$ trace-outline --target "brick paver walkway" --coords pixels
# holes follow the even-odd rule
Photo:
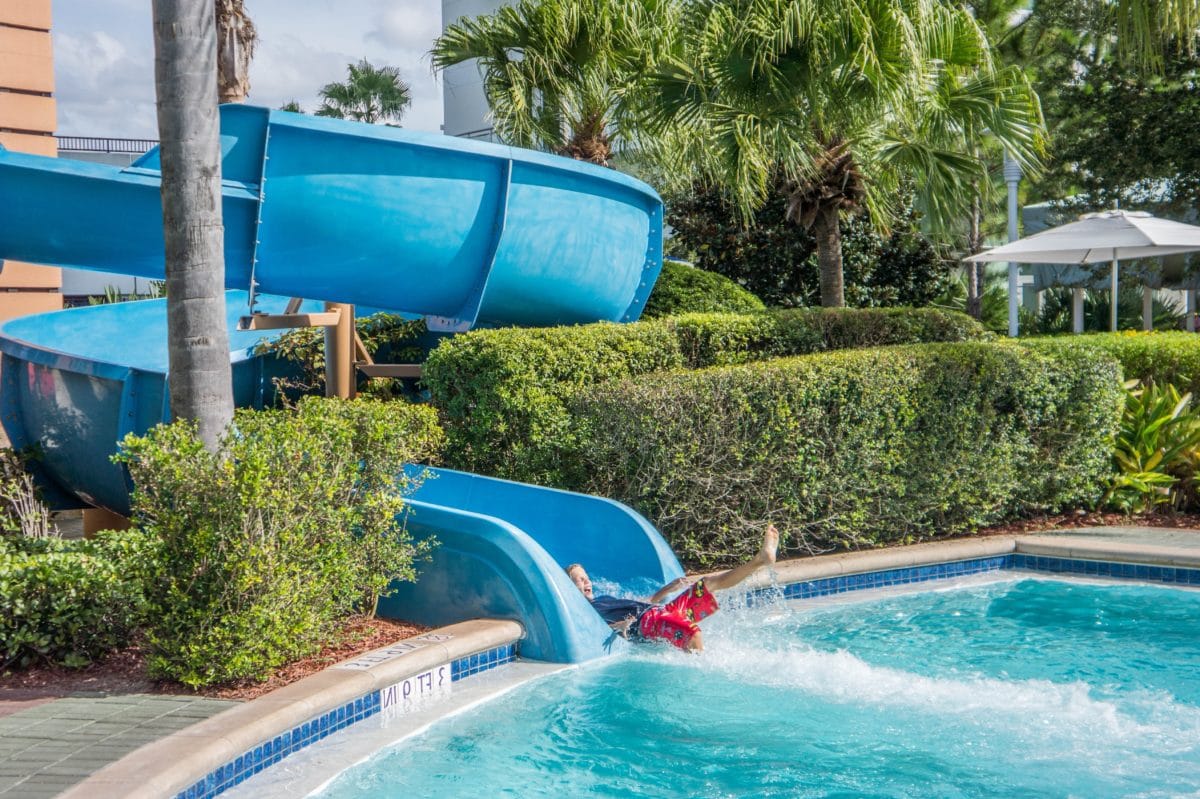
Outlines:
[[[49,799],[103,767],[146,743],[182,729],[238,703],[204,698],[134,694],[118,696],[93,697],[79,696],[64,698],[30,707],[0,719],[0,798]]]

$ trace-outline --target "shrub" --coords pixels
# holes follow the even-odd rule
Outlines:
[[[1026,345],[1043,351],[1087,349],[1107,353],[1121,363],[1125,379],[1164,384],[1171,383],[1182,392],[1200,393],[1200,335],[1182,332],[1126,332],[1051,337],[1025,340]]]
[[[664,262],[662,271],[647,302],[641,318],[648,319],[697,312],[721,312],[748,313],[765,310],[762,301],[730,279],[714,272],[706,271],[678,261],[669,260]]]
[[[623,325],[604,324],[532,330],[515,328],[475,331],[441,343],[425,364],[424,380],[447,428],[451,465],[472,471],[540,484],[569,484],[574,478],[564,472],[563,450],[571,448],[574,434],[564,399],[581,387],[657,371],[739,363],[845,347],[969,339],[984,335],[981,326],[963,314],[930,309],[798,309],[754,314],[694,314]]]
[[[136,576],[150,549],[146,538],[136,533],[108,533],[91,540],[36,539],[17,536],[0,536],[0,668],[21,667],[50,663],[79,668],[128,643],[141,618],[141,586]]]
[[[961,343],[835,352],[740,366],[648,376],[612,382],[577,394],[569,405],[581,431],[571,474],[581,477],[571,488],[609,496],[631,504],[655,522],[682,558],[693,566],[710,567],[742,559],[755,551],[763,522],[773,520],[791,536],[789,549],[812,552],[882,545],[968,531],[1016,514],[1095,503],[1110,472],[1109,460],[1122,397],[1117,365],[1111,358],[1088,350],[1042,354],[1009,343]]]
[[[238,679],[262,679],[280,664],[313,652],[326,641],[336,620],[356,608],[371,611],[378,595],[395,579],[414,579],[414,561],[425,553],[406,536],[401,516],[403,492],[410,486],[400,472],[405,462],[429,458],[442,443],[432,409],[402,404],[305,398],[294,411],[239,411],[218,456],[204,450],[189,422],[157,427],[143,437],[126,437],[117,459],[128,465],[134,484],[133,521],[157,541],[156,556],[146,576],[150,673],[197,686]]]

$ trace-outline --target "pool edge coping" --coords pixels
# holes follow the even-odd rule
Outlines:
[[[158,799],[177,795],[208,775],[285,732],[373,692],[380,691],[440,665],[517,641],[525,634],[519,622],[502,620],[471,620],[425,632],[428,644],[359,669],[346,668],[346,664],[405,643],[401,641],[334,665],[290,685],[234,707],[135,750],[59,794],[60,799]]]

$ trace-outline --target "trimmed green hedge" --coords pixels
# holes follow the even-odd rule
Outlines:
[[[660,371],[740,363],[848,347],[973,339],[986,335],[980,325],[963,314],[932,309],[892,309],[801,309],[753,314],[695,314],[623,325],[601,324],[563,328],[482,330],[449,339],[432,352],[424,367],[424,380],[448,434],[447,459],[453,467],[524,481],[555,485],[571,479],[564,471],[563,451],[575,445],[565,399],[580,387]]]
[[[1102,352],[1116,358],[1121,364],[1125,379],[1154,380],[1158,384],[1172,383],[1182,392],[1189,391],[1200,397],[1200,334],[1181,332],[1154,332],[1124,331],[1123,332],[1060,336],[1022,340],[1024,344],[1040,351],[1078,350],[1083,349]]]
[[[765,306],[759,298],[729,278],[679,261],[668,260],[663,263],[662,270],[642,314],[644,320],[686,313],[709,312],[753,313],[764,310]]]
[[[569,405],[581,431],[567,473],[576,479],[569,488],[617,498],[650,517],[689,566],[711,567],[741,560],[756,550],[764,522],[774,520],[788,535],[788,550],[807,553],[884,545],[964,532],[1025,512],[1089,505],[1097,500],[1110,469],[1111,441],[1124,400],[1114,359],[1087,347],[1040,352],[1013,344],[980,342],[848,351],[611,382],[577,394]]]
[[[0,668],[21,667],[50,663],[81,667],[128,642],[142,615],[141,585],[135,563],[144,557],[148,547],[146,537],[136,533],[108,533],[91,540],[34,539],[17,536],[0,536]]]

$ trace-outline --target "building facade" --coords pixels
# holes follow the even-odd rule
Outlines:
[[[476,62],[472,61],[445,69],[441,72],[444,112],[443,132],[449,135],[488,140],[494,140],[488,107],[483,90],[482,82]],[[494,13],[504,4],[501,0],[442,0],[442,21],[443,29],[463,17],[471,17]]]
[[[51,156],[57,155],[53,60],[51,38],[51,0],[1,0],[0,5],[0,144],[8,150]],[[0,319],[62,308],[61,269],[2,260],[0,271]]]

